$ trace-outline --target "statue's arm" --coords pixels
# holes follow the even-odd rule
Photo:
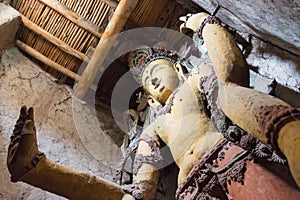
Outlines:
[[[157,123],[160,123],[158,119],[157,119],[148,126],[143,132],[141,136],[135,159],[134,168],[134,183],[138,189],[141,193],[143,199],[154,199],[156,192],[156,187],[158,182],[159,174],[158,169],[162,159],[159,148],[160,148],[160,144],[159,140],[157,127]]]
[[[206,21],[214,21],[209,19],[210,15],[206,13],[199,13],[187,18],[185,23],[181,25],[181,30],[189,29],[199,34],[203,37],[204,43],[208,51],[209,56],[211,60],[219,82],[222,84],[231,83],[235,83],[242,86],[249,87],[249,68],[245,59],[242,53],[231,35],[221,24],[209,22],[203,23]],[[201,27],[201,24],[205,24]]]
[[[21,181],[42,189],[70,199],[93,199],[97,200],[100,199],[104,200],[133,199],[130,195],[126,195],[119,185],[115,184],[104,179],[93,176],[86,173],[68,168],[57,163],[53,162],[46,158],[44,154],[38,151],[35,127],[34,128],[33,108],[27,109],[24,105],[21,109],[21,113],[14,130],[9,147],[8,152],[7,163],[9,171],[11,174],[11,180],[14,182]]]
[[[300,188],[300,133],[300,110],[292,107],[284,101],[264,93],[248,88],[249,84],[249,71],[248,66],[240,50],[230,34],[221,25],[206,23],[203,28],[201,34],[208,51],[209,56],[212,62],[214,70],[217,76],[219,87],[218,100],[217,105],[231,120],[250,134],[274,148],[278,154],[287,158],[290,169],[294,179]],[[186,28],[191,29],[195,32],[199,32],[201,24],[209,15],[204,13],[200,13],[194,15],[187,19],[186,23],[182,27],[182,31]]]

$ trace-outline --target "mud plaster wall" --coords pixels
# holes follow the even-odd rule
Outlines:
[[[63,199],[63,198],[30,186],[24,183],[11,183],[9,174],[7,170],[6,163],[7,148],[12,131],[17,118],[20,106],[24,104],[36,107],[36,124],[38,141],[40,150],[46,153],[47,157],[51,160],[75,169],[81,170],[100,177],[110,180],[115,172],[114,167],[120,159],[120,153],[118,149],[97,148],[99,155],[107,154],[108,151],[117,159],[108,164],[105,160],[95,159],[89,152],[80,139],[73,120],[72,103],[71,91],[68,87],[57,84],[55,79],[53,79],[40,69],[15,48],[11,48],[3,54],[2,61],[0,65],[0,162],[0,199],[10,200],[15,199],[33,200],[34,199]],[[82,116],[83,121],[89,119],[89,113],[85,112]],[[77,110],[79,113],[80,106]]]

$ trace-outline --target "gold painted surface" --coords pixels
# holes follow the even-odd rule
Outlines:
[[[300,187],[300,144],[299,146],[300,140],[300,122],[299,120],[297,121],[293,121],[288,123],[284,126],[282,128],[279,133],[278,141],[278,145],[280,149],[284,154],[287,158],[289,165],[289,167],[294,179],[299,187]]]

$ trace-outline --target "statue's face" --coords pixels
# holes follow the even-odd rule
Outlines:
[[[142,82],[143,86],[155,99],[161,103],[165,103],[174,90],[178,87],[179,81],[178,75],[177,74],[174,68],[172,63],[168,61],[163,59],[159,59],[159,60],[154,61],[149,64],[144,71],[142,75]]]

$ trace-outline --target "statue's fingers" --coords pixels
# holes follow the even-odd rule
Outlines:
[[[23,105],[20,110],[20,116],[25,115],[26,117],[27,113],[27,106],[25,105]]]
[[[8,148],[7,163],[8,169],[12,176],[11,179],[13,181],[17,181],[28,171],[27,167],[28,163],[31,163],[32,159],[38,152],[36,137],[36,133],[34,124],[33,119],[34,114],[33,113],[33,108],[26,109],[28,108],[26,106],[22,106],[19,118],[15,126],[14,132],[11,137],[11,141]]]
[[[19,118],[17,122],[18,124],[18,121],[22,121],[24,123],[26,120],[28,112],[27,107],[24,105],[23,105],[20,110],[20,113]]]
[[[10,144],[8,148],[7,161],[7,163],[8,169],[12,176],[11,177],[11,181],[15,182],[19,180],[23,175],[31,169],[30,167],[33,159],[38,153],[38,150],[36,138],[34,124],[31,120],[26,120],[23,127],[20,135],[17,135],[13,138],[12,139]]]
[[[33,107],[30,107],[28,110],[27,116],[27,120],[31,120],[34,124],[34,111]]]
[[[25,105],[21,107],[19,117],[16,123],[14,128],[12,138],[11,138],[12,140],[15,136],[20,135],[21,132],[27,117],[27,108]]]
[[[16,136],[18,137],[13,138],[10,143],[9,145],[7,157],[7,164],[8,166],[12,163],[14,158],[15,158],[16,153],[19,146],[19,141],[20,143],[21,136]]]
[[[23,128],[22,131],[21,135],[35,135],[35,127],[33,121],[29,120],[28,119],[25,123]]]
[[[21,106],[19,117],[15,125],[12,136],[10,138],[11,140],[8,149],[7,164],[10,165],[15,157],[19,144],[21,137],[21,133],[23,129],[27,116],[27,107],[25,106]]]

